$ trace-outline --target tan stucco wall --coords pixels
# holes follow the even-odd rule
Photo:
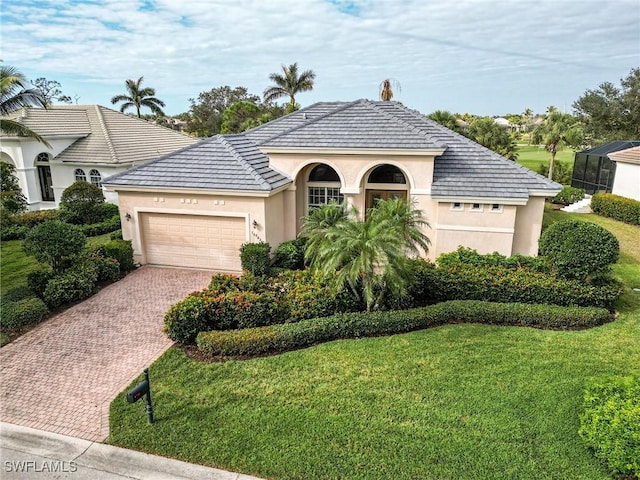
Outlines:
[[[285,199],[290,193],[283,191],[265,199],[265,240],[270,244],[273,253],[279,244],[287,240],[291,240],[295,238],[295,233],[291,227],[292,218],[287,218],[285,211],[289,214],[289,209],[285,207]]]
[[[149,192],[133,192],[119,191],[119,204],[122,221],[123,239],[132,240],[135,260],[143,264],[147,262],[141,244],[139,225],[139,214],[146,212],[174,213],[198,215],[244,217],[247,221],[247,242],[271,241],[265,236],[269,233],[265,226],[267,222],[265,211],[265,197],[247,197],[224,195],[208,195],[185,193]],[[132,216],[130,221],[125,220],[128,212]],[[277,229],[275,222],[271,222],[271,229]],[[252,227],[254,219],[257,223],[257,228]]]
[[[512,254],[518,253],[529,256],[536,256],[538,253],[538,241],[541,233],[544,210],[545,197],[530,197],[528,203],[522,206],[518,206],[515,227]]]
[[[436,239],[430,257],[435,258],[442,254],[456,250],[460,245],[477,250],[481,254],[497,252],[507,256],[511,255],[512,249],[517,207],[512,205],[501,205],[501,211],[491,211],[491,204],[481,204],[481,211],[471,210],[471,204],[463,203],[464,210],[452,210],[450,202],[438,203],[437,210]]]

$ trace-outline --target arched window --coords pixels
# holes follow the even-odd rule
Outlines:
[[[38,163],[49,163],[50,157],[49,159],[49,154],[45,152],[44,152],[37,154],[36,161]]]
[[[101,182],[102,178],[100,172],[95,169],[91,169],[89,173],[90,182],[98,186],[101,186]]]
[[[319,164],[310,171],[307,185],[308,201],[307,205],[309,210],[334,201],[342,203],[344,198],[340,191],[340,179],[336,171],[328,165]]]
[[[85,173],[84,170],[81,169],[77,169],[74,171],[75,181],[87,181],[87,178]]]
[[[369,176],[368,183],[400,184],[406,184],[406,180],[404,174],[400,170],[400,169],[392,165],[382,165],[373,170]]]

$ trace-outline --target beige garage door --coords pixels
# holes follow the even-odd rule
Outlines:
[[[140,217],[142,242],[148,264],[211,269],[234,272],[241,272],[241,265],[239,255],[239,248],[246,240],[245,218],[193,215],[142,213]]]

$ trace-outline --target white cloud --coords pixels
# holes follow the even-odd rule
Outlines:
[[[603,81],[616,81],[640,64],[640,4],[635,0],[602,1],[544,0],[511,1],[431,0],[348,1],[244,0],[228,2],[157,0],[151,12],[142,1],[108,0],[100,3],[28,1],[17,4],[3,4],[3,60],[28,74],[61,81],[66,92],[80,94],[82,102],[108,104],[110,97],[124,90],[124,79],[145,76],[145,83],[155,88],[172,114],[189,109],[187,99],[219,85],[244,85],[258,95],[268,84],[268,74],[294,61],[317,72],[316,89],[298,98],[304,105],[319,100],[376,98],[381,79],[393,77],[403,85],[397,99],[426,113],[440,108],[489,114],[533,108],[541,112],[548,104],[568,105],[587,89]]]

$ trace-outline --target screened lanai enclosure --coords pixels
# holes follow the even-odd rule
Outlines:
[[[607,192],[611,194],[615,176],[616,163],[611,161],[607,156],[611,153],[637,146],[640,146],[640,141],[615,141],[590,149],[576,153],[574,163],[571,186],[584,189],[589,194],[593,194],[599,192]]]

